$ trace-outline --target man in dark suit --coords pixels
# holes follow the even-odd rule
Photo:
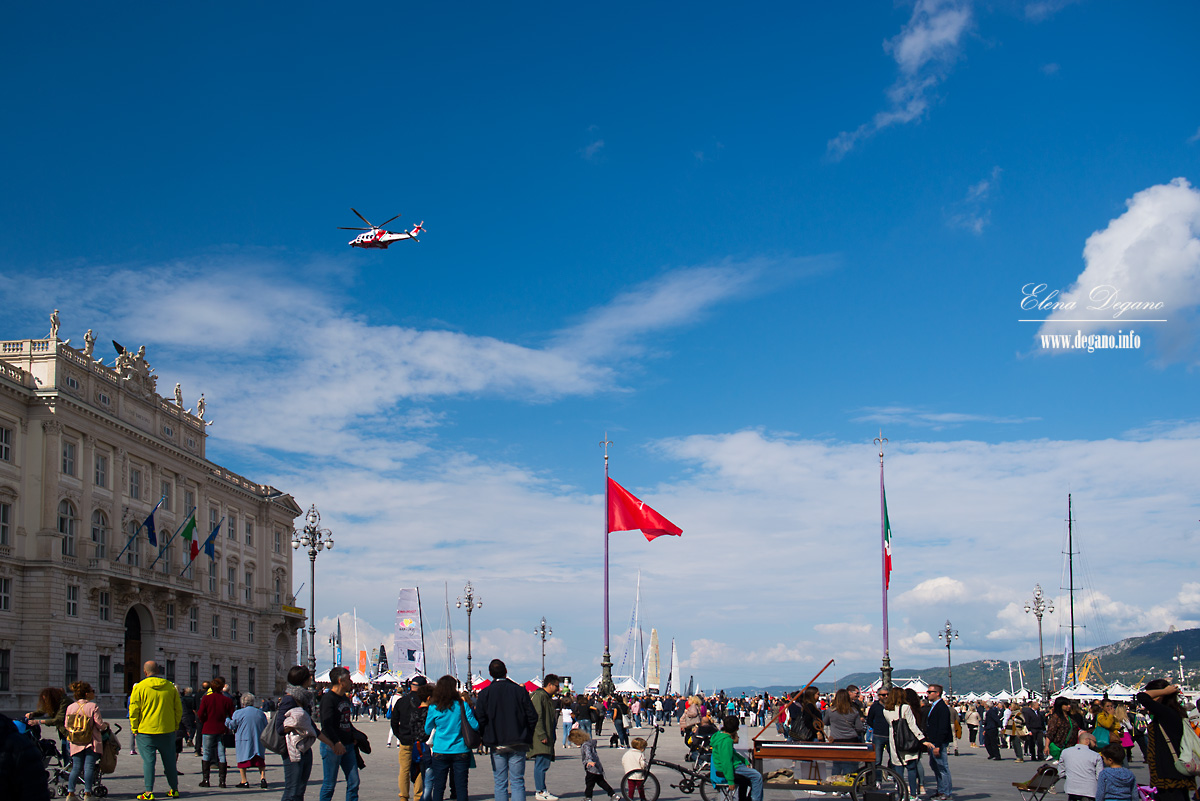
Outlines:
[[[933,801],[947,801],[952,798],[952,785],[948,762],[948,755],[953,738],[952,711],[942,696],[943,688],[938,684],[930,684],[926,692],[930,704],[926,714],[926,735],[929,741],[934,747],[930,752],[930,765],[936,779],[937,789],[936,794],[932,797]]]
[[[1000,731],[1002,727],[1002,712],[998,701],[989,707],[984,717],[982,728],[983,737],[989,760],[1001,760],[1000,751]]]

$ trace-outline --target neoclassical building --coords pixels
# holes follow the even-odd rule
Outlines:
[[[290,495],[236,474],[205,459],[206,423],[203,397],[195,410],[185,409],[178,384],[171,399],[161,397],[144,348],[119,354],[111,367],[92,356],[95,339],[90,329],[80,350],[58,339],[57,312],[48,338],[0,341],[0,711],[30,711],[43,686],[65,687],[78,678],[91,682],[104,709],[119,708],[148,658],[164,664],[167,678],[184,688],[221,674],[236,691],[280,693],[296,652],[296,632],[304,624],[304,611],[291,605],[293,520],[303,512]],[[186,545],[180,536],[166,544],[194,507],[199,543],[220,523],[214,560],[202,552],[188,568]],[[142,522],[161,499],[155,516],[159,547],[150,547]]]

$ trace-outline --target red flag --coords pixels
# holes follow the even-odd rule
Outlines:
[[[608,482],[608,532],[641,530],[649,542],[661,535],[682,535],[682,530],[640,500],[609,477]]]

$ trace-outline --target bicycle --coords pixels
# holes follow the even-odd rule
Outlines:
[[[655,733],[647,759],[647,768],[630,771],[621,777],[620,796],[625,801],[658,801],[661,790],[661,785],[657,776],[651,771],[652,766],[669,768],[678,772],[680,777],[678,783],[668,785],[684,794],[689,795],[698,790],[703,801],[723,801],[726,795],[712,787],[710,774],[711,764],[711,750],[697,750],[695,763],[690,767],[655,758],[660,733],[664,731],[663,726],[655,726]],[[630,781],[641,782],[640,790],[635,799],[630,792]]]

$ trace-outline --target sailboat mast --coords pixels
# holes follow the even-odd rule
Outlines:
[[[421,673],[427,672],[426,661],[428,657],[425,644],[423,625],[423,613],[420,600],[419,585],[416,589],[418,605],[418,616],[421,636],[422,656]]]
[[[1068,544],[1069,578],[1070,633],[1071,649],[1070,662],[1072,681],[1078,684],[1078,677],[1076,663],[1075,625],[1074,604],[1073,555],[1073,527],[1072,500],[1070,492],[1068,498]]]

